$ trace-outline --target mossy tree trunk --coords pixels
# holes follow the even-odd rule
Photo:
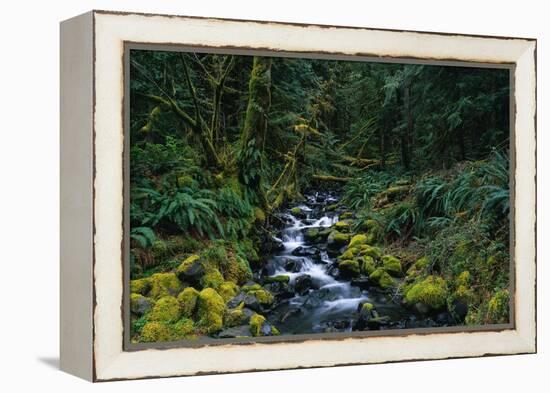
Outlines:
[[[249,92],[247,108],[241,136],[241,150],[239,156],[239,171],[241,181],[255,193],[262,205],[267,206],[267,201],[264,193],[262,189],[262,158],[267,132],[267,117],[271,101],[271,59],[264,57],[254,57],[252,70],[249,82]]]

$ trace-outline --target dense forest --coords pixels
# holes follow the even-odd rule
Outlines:
[[[131,337],[134,342],[161,342],[204,337],[218,338],[508,323],[509,316],[510,244],[509,158],[509,70],[498,69],[291,58],[132,50],[130,56],[130,145]]]

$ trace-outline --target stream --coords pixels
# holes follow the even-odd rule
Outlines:
[[[383,317],[378,325],[369,327],[369,329],[378,329],[403,328],[440,325],[435,321],[422,319],[412,311],[393,301],[388,293],[369,287],[365,281],[344,279],[339,276],[336,258],[341,253],[327,246],[326,236],[330,231],[330,227],[339,220],[339,211],[329,211],[327,207],[337,202],[338,196],[329,192],[309,195],[303,203],[289,207],[280,212],[279,217],[285,224],[279,233],[280,248],[268,257],[268,261],[259,278],[266,283],[283,275],[289,277],[289,284],[274,283],[268,284],[277,297],[276,305],[265,314],[269,321],[279,329],[282,334],[298,334],[332,332],[349,332],[353,330],[365,330],[357,327],[358,310],[363,303],[368,302],[374,305],[379,315]],[[324,240],[308,240],[307,232],[311,229],[315,229],[325,235]]]

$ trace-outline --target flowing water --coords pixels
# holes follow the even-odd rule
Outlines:
[[[339,219],[337,213],[324,211],[326,206],[337,201],[332,195],[314,195],[307,198],[307,203],[298,206],[302,212],[299,217],[292,215],[289,209],[280,216],[287,222],[287,226],[281,231],[283,249],[270,258],[266,271],[268,276],[286,275],[290,277],[290,286],[296,291],[297,281],[304,277],[309,283],[308,288],[279,304],[268,316],[283,334],[292,334],[333,331],[351,331],[353,321],[357,314],[358,307],[361,302],[370,301],[369,294],[350,284],[350,282],[333,277],[330,273],[336,261],[328,255],[325,242],[318,244],[309,243],[304,240],[304,232],[311,228],[322,230],[329,228]]]

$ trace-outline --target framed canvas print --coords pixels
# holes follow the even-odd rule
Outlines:
[[[67,372],[96,381],[511,354],[536,352],[536,156],[536,43],[535,39],[479,36],[94,11],[61,23],[61,368]]]

